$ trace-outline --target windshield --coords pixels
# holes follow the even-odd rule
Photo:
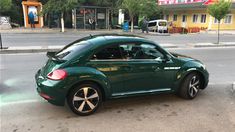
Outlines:
[[[61,60],[68,60],[72,58],[74,56],[80,52],[84,51],[87,46],[88,46],[88,42],[84,40],[79,40],[81,41],[76,41],[66,46],[61,50],[55,54],[55,57]]]
[[[159,22],[159,26],[166,26],[168,24],[165,22]]]

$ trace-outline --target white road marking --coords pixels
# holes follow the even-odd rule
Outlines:
[[[25,55],[38,54],[45,54],[46,56],[46,52],[36,52],[34,53],[14,53],[4,54],[0,54],[0,56],[13,56],[18,55],[16,56],[20,55],[24,56]]]
[[[35,103],[40,102],[40,100],[32,99],[30,100],[23,100],[19,101],[7,102],[0,102],[0,107],[11,105],[24,104],[31,103]]]

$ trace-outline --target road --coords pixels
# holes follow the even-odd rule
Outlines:
[[[37,95],[35,87],[34,75],[36,71],[45,63],[46,59],[45,53],[23,54],[9,54],[1,55],[1,63],[0,67],[1,75],[0,91],[1,95],[1,128],[2,132],[15,132],[38,131],[73,132],[89,131],[87,132],[106,131],[162,131],[187,132],[207,132],[222,131],[229,132],[235,130],[235,95],[231,91],[231,85],[235,80],[235,72],[233,71],[235,63],[235,48],[201,48],[199,49],[171,49],[171,51],[191,56],[201,60],[205,63],[210,74],[210,84],[206,90],[202,91],[196,99],[190,101],[184,100],[174,95],[158,95],[139,97],[120,99],[105,102],[97,112],[96,114],[86,117],[80,117],[75,115],[66,107],[59,107],[51,105]]]
[[[82,37],[87,36],[90,34],[98,34],[103,32],[101,32],[95,31],[97,32],[86,31],[82,32],[77,32],[57,33],[50,34],[44,33],[32,33],[30,34],[26,33],[20,34],[8,33],[2,34],[2,38],[3,44],[4,47],[19,46],[38,46],[65,45],[78,39]],[[175,34],[168,36],[159,36],[148,34],[149,35],[139,33],[136,35],[139,35],[147,38],[161,44],[175,44],[180,47],[184,47],[191,44],[196,43],[215,43],[217,40],[217,35],[215,34]],[[235,35],[229,34],[222,34],[220,38],[221,43],[222,42],[234,42]],[[111,34],[114,31],[110,31]],[[24,39],[27,38],[27,41]],[[120,32],[118,33],[122,33],[124,32]]]

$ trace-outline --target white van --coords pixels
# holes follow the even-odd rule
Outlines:
[[[164,20],[160,19],[158,20],[153,20],[148,22],[148,29],[151,31],[162,33],[167,33],[168,32],[167,21],[168,20]]]

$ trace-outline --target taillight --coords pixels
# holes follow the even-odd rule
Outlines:
[[[52,72],[47,75],[47,78],[53,80],[63,80],[65,77],[66,79],[67,73],[65,70],[61,69],[58,69]]]

